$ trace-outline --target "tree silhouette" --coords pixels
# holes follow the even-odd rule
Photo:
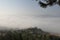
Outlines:
[[[46,7],[56,5],[56,4],[60,6],[60,0],[35,0],[39,2],[38,3],[41,7],[46,8]]]

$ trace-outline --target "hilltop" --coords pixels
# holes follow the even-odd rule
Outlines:
[[[60,36],[53,35],[40,29],[38,28],[27,28],[29,29],[24,29],[18,30],[20,29],[16,30],[7,30],[9,31],[6,30],[2,31],[1,29],[0,34],[0,40],[60,40]]]

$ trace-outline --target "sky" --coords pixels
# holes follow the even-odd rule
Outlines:
[[[38,4],[38,2],[31,0],[0,0],[0,29],[9,28],[19,28],[20,29],[32,27],[36,27],[40,28],[45,31],[50,32],[56,33],[60,33],[60,6],[56,5],[50,7],[44,8],[40,7]]]

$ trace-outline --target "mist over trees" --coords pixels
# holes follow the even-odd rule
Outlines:
[[[60,37],[59,36],[51,35],[47,32],[44,32],[43,30],[36,28],[28,28],[28,29],[16,30],[8,30],[4,31],[6,30],[1,30],[0,33],[0,40],[60,40]]]

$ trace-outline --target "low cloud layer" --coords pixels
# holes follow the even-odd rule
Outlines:
[[[0,17],[0,26],[4,27],[5,29],[5,27],[10,28],[17,28],[21,29],[24,28],[34,27],[38,26],[37,27],[49,32],[51,32],[60,33],[59,29],[60,31],[60,18],[49,17],[48,19],[48,17],[42,18],[43,17],[36,18],[38,17],[34,18],[36,17],[23,16],[19,17],[13,16],[3,16],[5,17]]]
[[[9,28],[17,28],[21,29],[24,28],[35,27],[36,26],[44,30],[49,32],[60,33],[60,7],[56,6],[58,5],[51,7],[47,7],[49,8],[44,9],[38,6],[36,2],[31,0],[25,0],[27,1],[21,0],[14,0],[16,1],[8,0],[3,0],[5,1],[0,0],[0,4],[1,2],[0,7],[0,29]]]

